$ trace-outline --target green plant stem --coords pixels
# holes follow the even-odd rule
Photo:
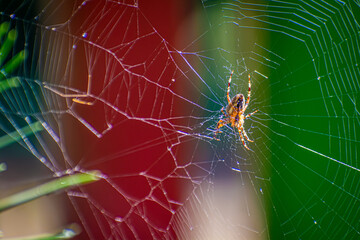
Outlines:
[[[0,162],[0,173],[6,171],[7,169],[7,164],[4,162]]]
[[[0,200],[0,212],[25,203],[41,197],[50,194],[60,191],[63,191],[73,187],[90,183],[101,179],[100,176],[101,173],[98,171],[91,171],[87,173],[79,173],[72,175],[64,176],[49,182],[21,192],[12,195],[4,198]]]
[[[1,39],[8,31],[10,27],[10,23],[8,22],[3,22],[0,26],[0,41]]]
[[[18,77],[14,77],[6,79],[5,75],[2,75],[0,72],[0,93],[10,88],[14,88],[20,86],[20,79]]]
[[[71,224],[71,225],[63,229],[59,232],[53,233],[49,233],[38,235],[25,237],[11,238],[0,238],[3,240],[51,240],[66,239],[70,239],[78,235],[81,231],[80,227],[76,224]]]
[[[17,37],[17,33],[15,29],[14,29],[10,31],[9,32],[4,42],[1,46],[0,51],[0,65],[2,65],[9,53],[12,48],[13,45]]]
[[[8,61],[3,68],[3,70],[6,74],[10,74],[11,73],[16,69],[17,69],[20,64],[24,61],[27,55],[27,51],[26,50],[22,50]]]
[[[8,134],[0,137],[0,149],[11,144],[15,142],[17,142],[21,139],[21,135],[19,133],[20,132],[25,135],[28,136],[37,132],[43,130],[43,128],[40,122],[36,122],[32,123],[28,126],[22,128],[18,131],[15,131]],[[0,90],[1,88],[1,81],[0,83]]]

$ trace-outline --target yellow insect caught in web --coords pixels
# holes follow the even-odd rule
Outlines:
[[[232,76],[234,71],[233,70],[228,81],[227,94],[227,98],[228,104],[226,107],[224,113],[224,106],[221,110],[225,117],[225,118],[218,121],[214,138],[217,140],[216,135],[221,127],[230,123],[232,127],[237,129],[241,140],[243,145],[246,149],[250,150],[246,144],[244,138],[249,142],[253,142],[253,140],[250,140],[245,130],[244,129],[244,125],[245,119],[256,113],[258,110],[255,111],[246,115],[244,113],[249,105],[251,93],[251,89],[250,74],[248,74],[248,93],[246,102],[245,103],[244,95],[240,93],[235,95],[231,100],[229,95],[230,91],[230,87]]]

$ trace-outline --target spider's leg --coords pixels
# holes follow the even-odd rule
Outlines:
[[[232,71],[229,79],[228,81],[227,96],[227,100],[229,105],[231,102],[230,95],[229,97],[230,90],[230,86],[232,78],[233,72],[235,71]]]
[[[246,115],[244,118],[245,119],[251,116],[257,112],[258,110],[255,111]]]
[[[227,115],[224,111],[224,107],[222,107],[221,111],[226,118],[227,116]]]
[[[238,130],[240,137],[241,140],[243,145],[246,149],[250,150],[247,146],[244,140],[243,132],[246,134],[245,132],[244,132],[243,127],[239,127]],[[248,137],[246,135],[245,136]]]
[[[228,125],[226,124],[230,123],[230,119],[228,118],[224,119],[219,120],[219,122],[217,124],[215,135],[216,137],[216,135],[219,131],[219,129],[225,125]]]
[[[245,137],[247,141],[251,142],[255,142],[252,140],[250,140],[245,130],[243,129],[242,129],[244,137]]]
[[[220,140],[216,138],[217,133],[218,133],[220,128],[225,125],[229,123],[230,121],[230,119],[228,118],[224,119],[220,119],[218,123],[217,124],[216,130],[215,132],[214,139],[218,140],[218,141]]]
[[[250,74],[248,74],[248,93],[247,98],[244,108],[243,112],[244,111],[245,111],[250,101],[251,91],[251,85],[250,78]]]

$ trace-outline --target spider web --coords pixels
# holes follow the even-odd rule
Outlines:
[[[205,1],[181,3],[134,1],[50,1],[44,5],[33,1],[2,3],[2,21],[9,21],[19,34],[13,53],[25,47],[29,52],[27,60],[14,75],[21,78],[20,86],[3,92],[1,102],[1,129],[4,135],[16,131],[22,136],[17,142],[27,150],[55,176],[96,169],[105,174],[102,181],[66,192],[70,208],[83,230],[80,239],[348,239],[358,238],[360,234],[359,165],[359,34],[359,1],[353,1],[233,1]],[[223,116],[220,109],[227,106],[226,93],[229,76],[234,69],[230,96],[240,93],[247,94],[247,75],[252,76],[251,100],[246,113],[260,110],[245,121],[244,128],[252,142],[245,142],[251,150],[244,149],[236,129],[224,125],[217,142],[214,137],[216,124]],[[21,133],[22,127],[39,121],[45,130],[30,136]]]

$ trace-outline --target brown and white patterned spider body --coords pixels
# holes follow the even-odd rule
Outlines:
[[[251,90],[250,73],[248,76],[249,81],[248,82],[249,86],[248,90],[248,94],[246,102],[243,94],[236,94],[231,100],[229,95],[230,91],[230,87],[233,71],[232,72],[228,81],[227,98],[228,104],[224,113],[224,108],[221,109],[222,113],[224,114],[225,118],[220,120],[217,124],[215,135],[216,140],[216,135],[221,127],[230,123],[232,127],[237,129],[239,133],[242,143],[246,149],[250,150],[246,144],[244,138],[250,142],[254,142],[249,139],[243,125],[244,125],[245,119],[249,117],[258,111],[258,110],[255,111],[246,115],[244,113],[248,106],[250,101]]]

